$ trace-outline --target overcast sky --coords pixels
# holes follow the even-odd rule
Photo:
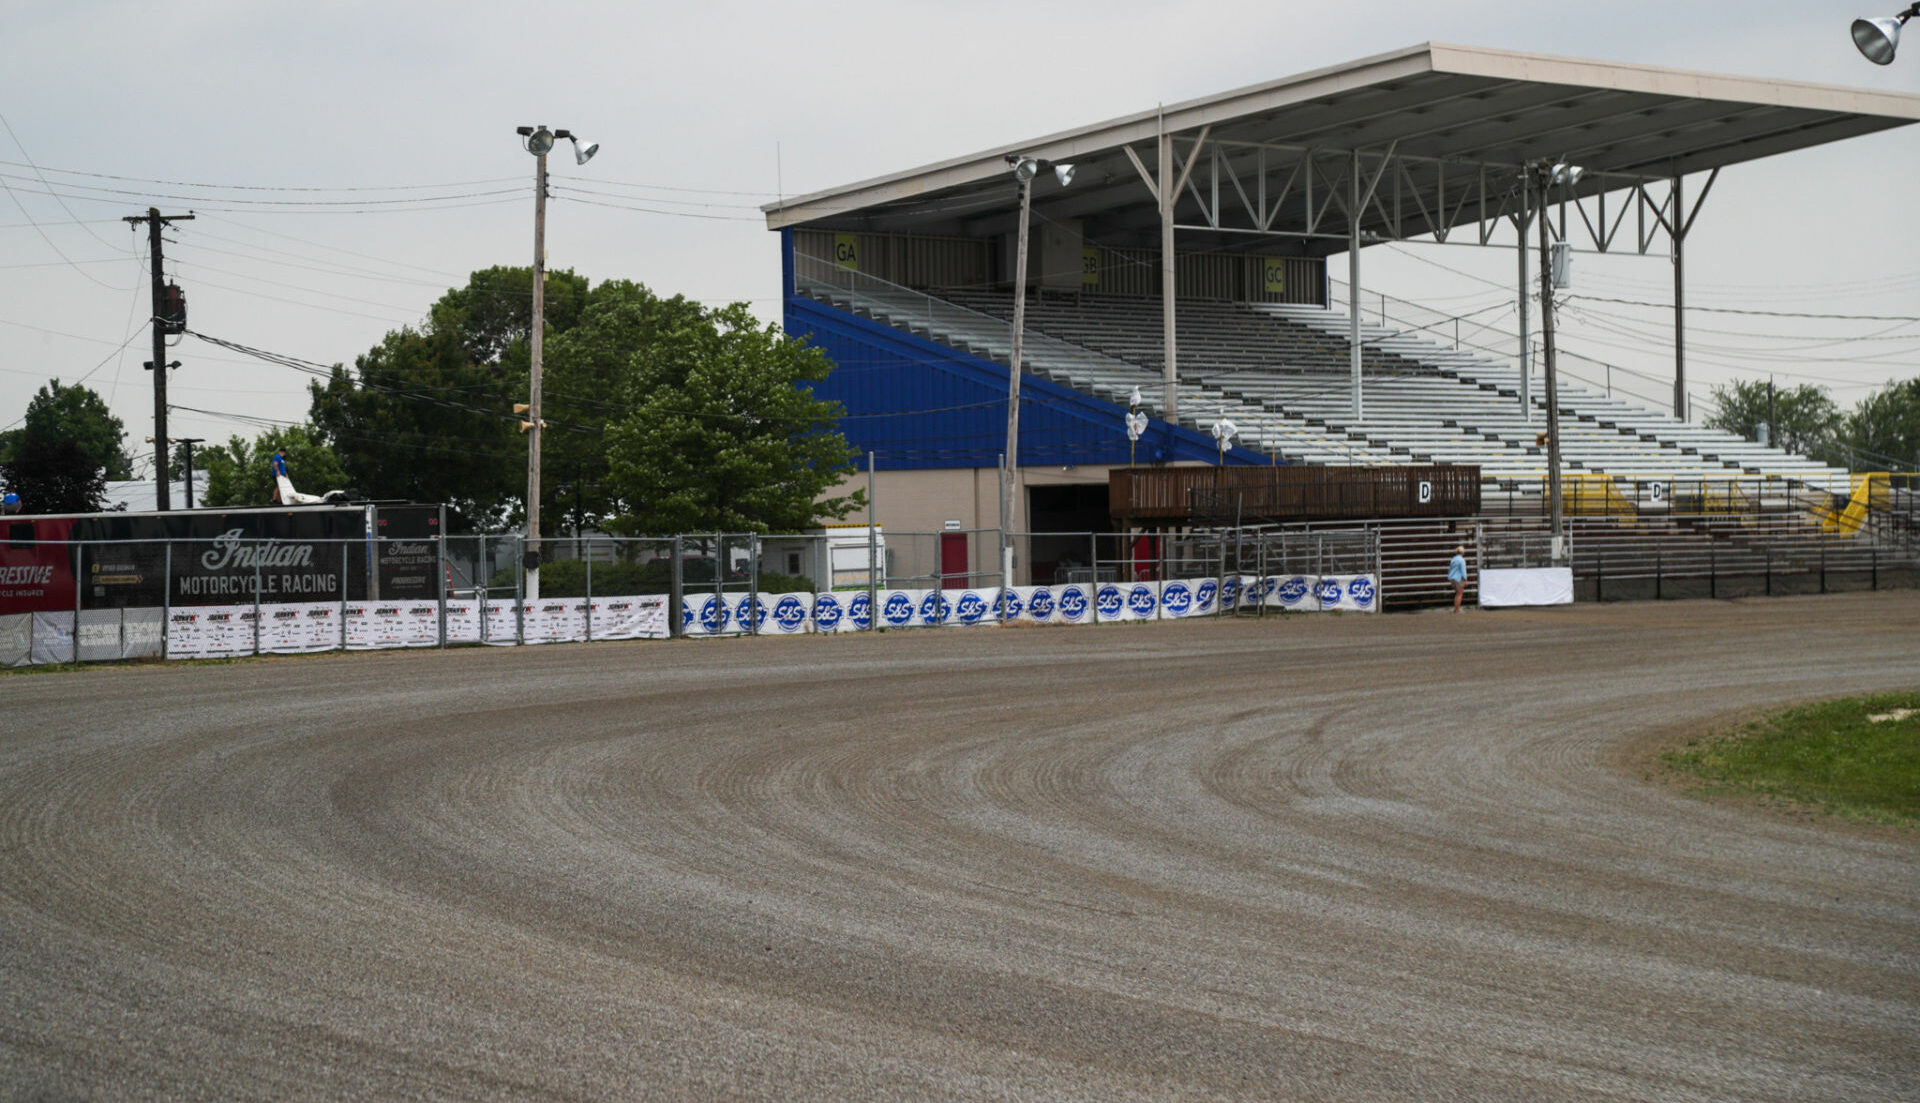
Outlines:
[[[194,330],[311,361],[348,363],[480,267],[531,263],[531,158],[517,145],[516,124],[566,126],[603,144],[587,167],[554,156],[555,181],[602,191],[549,206],[550,264],[713,302],[748,300],[765,319],[778,320],[778,236],[765,230],[759,204],[1428,40],[1920,93],[1920,42],[1888,68],[1865,63],[1847,37],[1854,16],[1890,14],[1895,0],[1720,3],[1134,3],[1130,2],[707,4],[204,0],[133,2],[9,0],[0,60],[0,428],[13,424],[46,379],[83,380],[108,398],[136,445],[152,431],[144,240],[120,218],[148,208],[198,215],[168,232],[167,271],[187,289]],[[1688,305],[1900,318],[1920,315],[1920,214],[1908,201],[1920,168],[1920,127],[1731,168],[1718,182],[1687,244]],[[1690,317],[1690,377],[1704,385],[1736,377],[1826,383],[1844,405],[1889,379],[1920,375],[1920,325],[1700,313]],[[173,351],[172,404],[173,432],[217,439],[306,415],[305,376],[187,339]],[[1498,320],[1515,278],[1512,251],[1404,244],[1367,250],[1366,287]],[[1669,311],[1589,306],[1564,315],[1566,349],[1670,377]],[[1579,289],[1596,296],[1670,302],[1671,266],[1664,257],[1581,258]]]

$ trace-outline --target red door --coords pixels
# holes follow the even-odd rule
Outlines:
[[[968,533],[941,533],[940,556],[940,568],[943,589],[966,589],[968,582],[969,564]]]

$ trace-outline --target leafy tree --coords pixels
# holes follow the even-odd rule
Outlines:
[[[46,437],[28,434],[16,447],[12,456],[0,464],[0,483],[20,494],[23,513],[47,514],[95,512],[102,509],[106,491],[106,469],[81,442],[70,438]]]
[[[1735,380],[1725,387],[1713,386],[1712,394],[1718,410],[1705,421],[1706,426],[1758,440],[1758,425],[1772,421],[1771,445],[1791,452],[1826,459],[1834,458],[1832,444],[1841,423],[1841,413],[1822,387],[1805,383],[1791,388],[1770,388],[1768,382]]]
[[[831,367],[823,353],[756,323],[742,302],[720,310],[679,319],[653,343],[632,352],[619,393],[627,409],[605,429],[610,481],[627,510],[608,523],[615,531],[638,534],[708,531],[795,532],[825,517],[841,517],[864,504],[864,493],[821,499],[853,467],[855,452],[834,426],[842,411],[838,404],[815,398],[802,384],[823,380]]]
[[[270,459],[282,447],[287,451],[289,473],[297,488],[313,494],[349,486],[342,459],[327,446],[318,430],[309,425],[292,425],[267,429],[250,442],[235,434],[226,444],[197,449],[195,459],[197,467],[209,473],[204,503],[208,507],[268,505],[274,500],[275,483],[270,470]]]
[[[1920,376],[1913,379],[1893,382],[1861,400],[1845,419],[1841,431],[1841,442],[1860,459],[1854,466],[1920,469]]]
[[[0,442],[0,459],[13,455],[29,440],[74,442],[104,470],[106,480],[132,479],[132,461],[124,446],[125,426],[96,392],[80,384],[65,386],[56,378],[42,386],[27,405],[22,427]]]
[[[466,287],[451,290],[430,310],[428,330],[437,333],[456,334],[471,361],[481,364],[500,363],[511,347],[527,342],[531,329],[532,268],[528,267],[495,267],[472,273]],[[543,313],[547,328],[564,333],[581,315],[589,294],[589,280],[566,270],[547,272]]]
[[[705,314],[699,304],[678,296],[665,300],[631,281],[607,281],[592,290],[576,324],[551,339],[544,356],[543,419],[549,424],[542,441],[543,464],[542,499],[550,508],[542,514],[542,533],[558,532],[561,521],[577,508],[583,522],[596,525],[624,510],[610,477],[604,432],[606,423],[624,413],[619,398],[637,352],[656,345],[681,326],[698,324]]]
[[[532,269],[496,267],[474,273],[465,287],[451,290],[434,305],[424,328],[394,330],[356,363],[353,372],[337,367],[328,382],[311,386],[310,419],[341,458],[353,487],[372,497],[447,502],[453,509],[452,525],[485,528],[510,524],[523,508],[527,449],[510,408],[527,398]],[[583,311],[589,282],[564,271],[547,273],[546,320],[550,335],[572,325]]]

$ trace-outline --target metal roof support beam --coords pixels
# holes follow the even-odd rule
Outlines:
[[[1361,284],[1361,211],[1365,201],[1361,192],[1361,177],[1360,156],[1357,150],[1351,153],[1350,184],[1352,203],[1349,221],[1350,362],[1352,417],[1356,423],[1363,419],[1361,320],[1360,288]]]
[[[1158,163],[1160,174],[1157,196],[1160,209],[1163,318],[1163,406],[1165,420],[1178,425],[1177,378],[1175,226],[1174,207],[1180,184],[1175,181],[1172,137],[1163,130],[1159,137]]]
[[[1530,390],[1531,342],[1529,313],[1528,240],[1529,217],[1526,189],[1520,197],[1520,211],[1512,218],[1516,231],[1516,250],[1518,273],[1517,296],[1519,327],[1518,363],[1520,376],[1519,399],[1525,420],[1531,422],[1531,397]]]

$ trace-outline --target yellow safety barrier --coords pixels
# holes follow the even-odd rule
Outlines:
[[[1845,507],[1839,511],[1815,507],[1815,513],[1825,531],[1856,535],[1865,524],[1876,496],[1884,503],[1890,494],[1890,473],[1878,473],[1856,473],[1852,475],[1850,496]]]
[[[1563,477],[1563,493],[1566,513],[1575,516],[1634,516],[1637,512],[1634,503],[1622,493],[1612,477],[1602,474],[1570,474]]]

